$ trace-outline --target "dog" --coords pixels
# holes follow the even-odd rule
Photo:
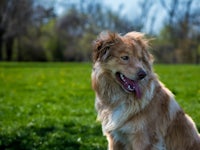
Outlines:
[[[95,105],[98,115],[97,119],[101,122],[103,134],[107,137],[109,150],[200,150],[200,136],[196,127],[192,120],[182,109],[175,100],[173,95],[159,80],[156,74],[153,70],[153,55],[149,52],[150,46],[150,42],[143,33],[137,32],[130,32],[122,36],[122,35],[104,30],[93,43],[93,69],[91,74],[92,82],[92,88],[94,89],[96,97],[95,100]]]

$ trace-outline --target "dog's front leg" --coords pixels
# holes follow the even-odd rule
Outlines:
[[[125,146],[119,141],[113,140],[115,139],[111,136],[113,135],[107,134],[106,134],[108,142],[108,150],[125,150]]]

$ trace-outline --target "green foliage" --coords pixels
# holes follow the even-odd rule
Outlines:
[[[107,145],[106,138],[102,135],[100,123],[96,122],[96,113],[94,107],[94,93],[91,88],[90,74],[92,66],[88,63],[4,63],[0,63],[0,119],[0,149],[15,150],[13,149],[28,150],[43,150],[50,149],[61,150],[65,149],[70,150],[81,150],[88,149],[92,150],[101,149],[101,150],[106,149]],[[199,112],[200,106],[200,91],[199,66],[189,65],[179,65],[175,66],[169,65],[157,65],[155,68],[156,72],[160,75],[160,78],[175,95],[177,100],[182,107],[195,121],[200,130],[200,116]]]
[[[52,61],[57,59],[57,56],[60,50],[58,44],[59,46],[58,39],[58,35],[57,35],[55,27],[56,23],[56,19],[51,19],[49,22],[41,27],[41,31],[43,34],[43,36],[40,36],[39,41],[41,42],[39,42],[42,47],[45,51],[46,56],[47,60],[48,61]]]
[[[85,60],[89,60],[87,59],[91,60],[92,56],[91,58],[92,44],[92,43],[96,37],[96,35],[88,33],[86,33],[80,40],[79,44],[80,50],[81,54],[82,52],[82,58]]]

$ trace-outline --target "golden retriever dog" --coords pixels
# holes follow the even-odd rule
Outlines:
[[[92,82],[92,86],[95,91],[96,97],[95,102],[95,106],[98,113],[98,120],[101,120],[103,133],[107,136],[109,150],[200,150],[200,137],[193,121],[181,108],[175,100],[173,95],[159,80],[152,67],[153,58],[149,51],[149,42],[142,33],[134,32],[130,32],[123,36],[119,34],[110,32],[102,32],[93,44],[93,61]]]

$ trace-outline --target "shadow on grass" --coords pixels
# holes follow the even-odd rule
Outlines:
[[[47,150],[51,149],[58,150],[82,150],[86,149],[95,150],[101,150],[106,149],[106,144],[105,137],[102,136],[101,127],[97,124],[89,126],[85,125],[78,125],[72,122],[68,122],[61,127],[57,127],[49,125],[44,127],[31,126],[27,127],[22,127],[16,131],[13,132],[9,134],[4,133],[0,132],[0,149],[13,150],[19,149],[22,150],[28,150],[32,149],[43,150]]]
[[[72,122],[69,122],[65,123],[60,126],[51,125],[51,124],[44,125],[41,127],[34,125],[23,127],[21,127],[17,130],[10,133],[2,132],[0,132],[0,149],[3,150],[17,150],[15,149],[24,150],[47,150],[51,149],[56,150],[105,150],[107,146],[106,138],[102,136],[101,127],[99,124],[86,125],[82,125],[77,123]],[[200,132],[200,126],[197,126],[197,127]]]

